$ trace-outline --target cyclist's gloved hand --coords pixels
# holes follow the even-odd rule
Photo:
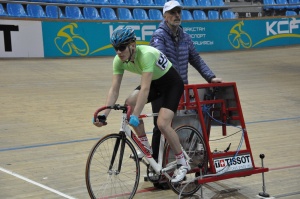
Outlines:
[[[98,115],[97,117],[99,121],[99,122],[104,123],[106,123],[106,116],[104,115]]]
[[[93,120],[93,122],[96,126],[100,126],[105,125],[107,124],[106,120],[106,116],[104,115],[98,115],[97,118],[96,122],[94,118],[93,118],[92,122]],[[99,123],[103,123],[101,124],[99,125]]]
[[[134,115],[130,115],[130,117],[129,124],[134,127],[137,127],[139,124],[140,123],[138,117]]]

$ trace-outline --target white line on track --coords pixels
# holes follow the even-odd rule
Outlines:
[[[69,199],[76,199],[76,198],[69,196],[56,190],[49,187],[36,182],[29,179],[18,174],[0,167],[0,171],[2,171],[6,173],[16,177],[25,181],[33,184],[40,187],[52,192]]]

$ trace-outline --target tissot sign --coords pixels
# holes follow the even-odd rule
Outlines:
[[[216,172],[222,172],[223,170],[227,172],[232,171],[247,169],[254,167],[252,165],[251,157],[249,154],[245,154],[243,155],[239,155],[235,157],[225,157],[217,159],[214,159],[214,163],[216,170]]]

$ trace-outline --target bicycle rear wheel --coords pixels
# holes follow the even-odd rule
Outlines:
[[[190,162],[191,169],[186,175],[183,183],[171,183],[169,180],[168,183],[171,188],[175,193],[180,194],[181,192],[181,196],[191,196],[200,189],[201,185],[193,180],[200,175],[200,170],[198,165],[203,163],[203,173],[206,173],[208,161],[207,154],[206,146],[204,142],[203,138],[201,134],[198,130],[191,126],[184,125],[177,128],[175,130],[179,138],[181,145],[185,151],[191,159],[191,164]],[[167,164],[176,161],[174,152],[167,143],[164,152],[164,159],[163,163],[164,168]],[[173,174],[172,171],[169,175]]]
[[[92,199],[105,198],[131,199],[135,194],[138,187],[140,175],[140,167],[138,157],[135,149],[131,142],[127,139],[122,139],[122,135],[118,134],[111,134],[104,137],[98,141],[92,149],[88,157],[86,165],[86,172],[85,174],[87,190],[88,190],[89,194]],[[131,154],[134,154],[134,157],[130,157]]]

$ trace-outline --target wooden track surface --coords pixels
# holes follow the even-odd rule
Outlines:
[[[85,199],[89,198],[86,188],[84,175],[87,156],[94,143],[101,137],[109,133],[116,133],[119,129],[119,114],[113,112],[108,119],[109,124],[104,128],[96,128],[91,122],[94,111],[100,106],[104,105],[106,95],[111,82],[112,65],[112,57],[103,57],[99,58],[49,59],[0,59],[0,195],[0,199],[45,199],[72,198]],[[299,79],[300,75],[300,46],[286,47],[234,52],[212,53],[205,53],[201,55],[213,71],[226,82],[236,82],[256,166],[261,166],[260,154],[265,153],[264,165],[271,170],[265,174],[266,192],[275,198],[296,199],[300,198],[300,87]],[[228,198],[232,199],[257,198],[257,194],[262,191],[262,174],[256,174],[251,176],[220,181],[206,184],[203,188],[203,195],[205,199]],[[179,198],[170,190],[155,190],[150,182],[144,182],[141,177],[139,188],[135,198]],[[118,102],[122,103],[127,96],[139,83],[139,78],[133,74],[126,73],[122,84],[122,88]],[[200,77],[194,69],[190,68],[189,73],[190,83],[205,83],[204,79]],[[149,132],[152,128],[151,118],[146,126]],[[145,112],[150,112],[150,106],[146,105]],[[145,173],[145,166],[141,165],[143,176]],[[200,198],[198,193],[191,198]],[[215,147],[220,147],[217,142]]]

